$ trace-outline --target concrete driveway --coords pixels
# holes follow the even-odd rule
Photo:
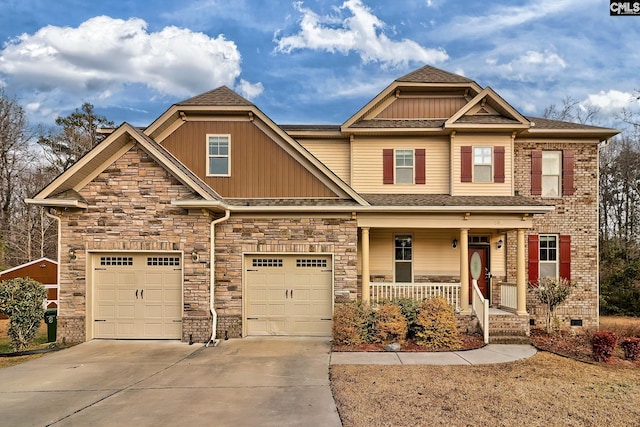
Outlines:
[[[330,345],[328,339],[308,338],[274,338],[270,337],[223,341],[217,348],[166,341],[109,341],[95,340],[16,366],[0,370],[0,424],[10,426],[124,426],[166,426],[189,425],[216,426],[341,426],[329,385],[328,374]]]

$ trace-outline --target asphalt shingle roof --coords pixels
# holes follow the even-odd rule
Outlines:
[[[442,70],[428,65],[423,67],[395,80],[398,82],[430,83],[472,83],[474,81],[465,77]]]
[[[254,104],[242,97],[226,86],[222,86],[218,88],[175,104],[181,106],[254,106]]]
[[[535,207],[546,206],[546,204],[536,200],[522,196],[454,196],[443,194],[361,194],[372,206],[467,206],[471,207],[478,206],[528,206]]]

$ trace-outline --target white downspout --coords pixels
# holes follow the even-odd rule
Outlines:
[[[229,219],[230,215],[230,210],[226,209],[223,217],[213,220],[210,225],[210,247],[211,245],[210,254],[210,309],[212,316],[212,334],[210,340],[208,340],[205,346],[207,348],[212,342],[214,346],[217,346],[220,340],[215,338],[216,337],[217,323],[217,314],[214,306],[215,296],[215,225]]]

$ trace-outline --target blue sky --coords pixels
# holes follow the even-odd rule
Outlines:
[[[251,100],[277,123],[342,123],[396,78],[427,64],[470,77],[483,87],[490,86],[524,114],[537,116],[550,104],[560,105],[565,97],[600,107],[602,117],[612,117],[624,109],[638,110],[637,92],[640,88],[640,16],[609,17],[609,3],[602,0],[497,0],[492,2],[429,0],[308,0],[296,3],[290,0],[203,0],[199,1],[133,0],[4,0],[0,20],[0,86],[24,106],[32,123],[51,123],[59,115],[65,115],[86,101],[93,103],[98,111],[117,123],[125,121],[145,127],[174,103],[225,84]]]

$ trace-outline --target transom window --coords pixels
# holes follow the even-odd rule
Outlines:
[[[542,151],[542,188],[541,195],[544,197],[558,197],[560,193],[561,175],[562,151]]]
[[[558,236],[554,235],[540,235],[539,244],[539,277],[551,277],[553,278],[558,277]]]
[[[412,235],[395,235],[395,282],[412,282],[412,261],[413,257],[412,248]]]
[[[207,135],[207,159],[208,163],[207,168],[207,176],[230,176],[230,135]]]
[[[403,183],[408,184],[413,184],[414,180],[414,150],[396,150],[395,153],[396,179],[396,183],[401,184]]]
[[[492,147],[474,147],[473,152],[474,163],[473,180],[475,182],[492,182]]]

